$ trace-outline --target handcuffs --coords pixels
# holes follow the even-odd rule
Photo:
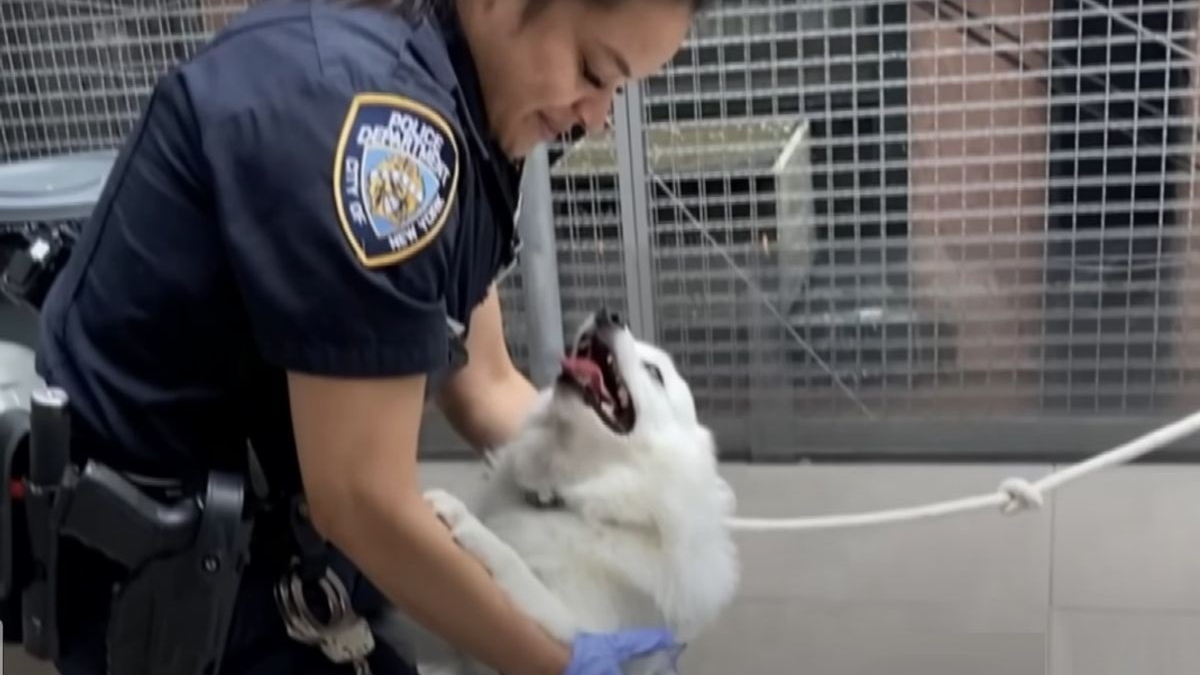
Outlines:
[[[319,647],[326,657],[336,664],[353,664],[355,675],[372,675],[366,659],[375,647],[375,639],[369,621],[355,613],[351,605],[350,595],[343,581],[330,566],[326,565],[323,574],[315,581],[316,589],[323,598],[328,618],[323,621],[309,603],[309,594],[305,592],[312,582],[306,582],[301,557],[293,555],[289,569],[276,584],[274,590],[275,599],[289,637],[303,644]],[[303,502],[295,501],[291,513],[293,528],[296,532],[302,549],[315,543],[317,536],[298,519],[305,518],[307,510]]]

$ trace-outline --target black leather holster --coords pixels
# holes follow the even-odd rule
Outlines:
[[[0,503],[0,595],[5,615],[21,615],[19,639],[33,657],[51,661],[60,655],[58,611],[70,601],[58,596],[62,572],[57,549],[64,538],[71,538],[118,564],[123,572],[111,600],[108,634],[108,672],[117,675],[202,675],[218,672],[242,573],[248,559],[254,520],[243,473],[213,470],[200,490],[173,500],[152,497],[126,476],[98,461],[70,462],[70,414],[61,390],[36,391],[28,416],[16,409],[0,414],[0,447],[4,452],[4,488]]]

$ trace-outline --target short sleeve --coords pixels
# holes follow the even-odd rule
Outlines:
[[[233,274],[261,352],[268,361],[284,369],[336,376],[379,377],[432,372],[447,365],[449,350],[445,299],[457,225],[457,203],[461,164],[459,137],[445,115],[429,103],[434,97],[415,86],[363,89],[333,77],[305,85],[218,125],[206,138],[221,226]]]

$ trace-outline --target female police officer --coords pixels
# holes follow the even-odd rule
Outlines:
[[[370,587],[445,638],[508,675],[615,674],[620,660],[663,642],[664,632],[622,633],[557,644],[516,612],[478,564],[459,549],[421,498],[415,457],[426,389],[438,389],[438,401],[461,434],[478,448],[502,442],[514,430],[535,393],[506,356],[494,280],[511,261],[517,172],[513,164],[534,145],[572,129],[601,127],[617,86],[660,68],[680,46],[700,0],[277,0],[253,6],[192,59],[160,80],[120,155],[102,197],[44,307],[38,372],[71,396],[77,455],[96,459],[144,482],[194,476],[249,440],[271,486],[303,490],[313,526],[373,584],[350,574],[357,610],[372,612]],[[315,648],[288,639],[271,595],[285,558],[256,550],[242,581],[224,658],[224,674],[342,673]],[[63,651],[57,665],[65,675],[103,673],[110,584],[121,575],[100,557],[76,550],[63,598]],[[368,661],[376,674],[406,670],[380,643]],[[464,366],[452,357],[459,339],[469,356]]]

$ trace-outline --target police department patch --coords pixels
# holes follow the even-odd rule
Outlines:
[[[401,96],[386,94],[359,94],[352,102],[344,124],[335,159],[334,188],[339,218],[349,243],[362,263],[371,268],[397,263],[418,252],[436,236],[449,215],[458,183],[458,150],[452,129],[442,116],[422,104]]]

